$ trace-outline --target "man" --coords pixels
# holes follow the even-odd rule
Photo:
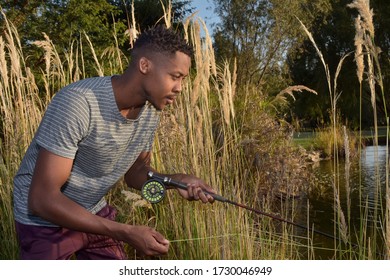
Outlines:
[[[139,189],[147,179],[147,172],[153,169],[149,166],[151,149],[161,110],[166,106],[172,104],[182,90],[182,81],[189,74],[192,50],[186,42],[171,30],[163,27],[156,27],[140,35],[134,45],[128,69],[120,76],[90,78],[68,85],[55,95],[44,116],[33,140],[28,149],[14,180],[14,210],[16,229],[20,243],[20,255],[22,259],[69,259],[74,255],[79,259],[126,259],[122,242],[126,242],[135,248],[139,253],[150,256],[168,253],[169,241],[151,227],[122,224],[115,221],[115,209],[107,204],[104,197],[113,185],[124,176],[127,186]],[[188,190],[178,190],[183,197],[189,200],[200,200],[205,203],[213,201],[213,197],[201,191],[214,192],[203,180],[191,175],[179,174],[169,175],[163,174],[188,185]]]

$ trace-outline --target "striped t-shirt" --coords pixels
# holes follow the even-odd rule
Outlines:
[[[39,149],[42,147],[54,154],[74,160],[70,176],[61,189],[63,194],[84,207],[92,213],[96,213],[106,205],[104,197],[110,189],[128,170],[142,151],[151,151],[154,137],[160,118],[160,111],[156,110],[150,103],[146,103],[135,120],[127,119],[121,115],[116,103],[112,87],[111,77],[97,77],[79,81],[65,87],[54,96],[30,145],[27,150],[14,180],[14,216],[17,221],[24,224],[35,225],[56,226],[51,223],[29,213],[27,205],[29,189]]]

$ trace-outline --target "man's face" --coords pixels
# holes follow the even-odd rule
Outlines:
[[[154,54],[152,58],[149,59],[149,67],[143,85],[146,98],[156,109],[161,110],[167,105],[169,105],[173,103],[182,90],[182,83],[184,78],[188,76],[189,71],[191,64],[191,60],[189,56],[181,52],[177,52],[173,55]]]

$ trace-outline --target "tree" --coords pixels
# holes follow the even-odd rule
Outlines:
[[[186,16],[191,13],[193,9],[190,6],[191,0],[123,0],[112,0],[108,2],[110,2],[115,6],[122,10],[121,17],[122,21],[128,21],[131,15],[132,5],[134,5],[134,11],[135,21],[137,24],[136,28],[140,31],[142,31],[158,23],[163,19],[164,11],[164,6],[167,11],[170,2],[172,9],[170,15],[174,24],[181,22]]]
[[[3,8],[7,17],[17,28],[24,51],[24,55],[28,58],[26,62],[29,67],[35,72],[39,72],[41,67],[44,68],[44,50],[35,46],[33,42],[43,40],[45,33],[56,47],[61,56],[61,61],[66,62],[65,54],[71,52],[70,48],[72,46],[79,51],[83,48],[84,65],[83,66],[88,75],[96,75],[93,56],[94,51],[98,56],[102,54],[104,50],[113,46],[115,41],[114,34],[117,34],[119,42],[124,42],[124,33],[126,26],[122,23],[115,20],[115,16],[121,11],[104,0],[89,1],[85,0],[17,1],[5,1],[1,0],[0,4]],[[93,50],[87,46],[89,45],[88,39],[93,45]]]
[[[25,47],[25,55],[29,57],[28,63],[35,69],[42,63],[42,50],[36,48],[31,42],[43,39],[43,33],[47,34],[59,51],[69,51],[70,46],[75,43],[80,44],[79,48],[83,46],[83,53],[87,65],[91,61],[91,66],[86,65],[86,72],[95,73],[92,50],[88,48],[89,43],[85,34],[93,45],[94,51],[98,57],[107,49],[119,47],[125,55],[129,54],[130,45],[128,36],[125,31],[130,27],[132,0],[93,0],[26,0],[16,1],[0,0],[0,4],[8,19],[17,27],[22,43]],[[134,0],[135,19],[137,23],[136,28],[141,31],[155,24],[164,14],[162,3],[167,7],[169,0]],[[186,0],[172,1],[172,19],[179,21],[192,10],[189,7],[190,1]],[[0,16],[0,29],[2,20]]]
[[[221,19],[221,23],[217,25],[215,36],[215,46],[218,59],[229,58],[233,58],[237,59],[238,69],[238,84],[242,86],[249,84],[259,87],[261,85],[267,84],[268,77],[274,82],[278,80],[271,77],[278,76],[280,83],[279,88],[286,83],[281,79],[285,73],[284,63],[287,53],[298,43],[302,41],[304,35],[300,28],[297,17],[305,21],[306,24],[310,26],[315,19],[321,17],[328,12],[330,7],[329,0],[262,0],[258,1],[252,0],[215,0],[216,10]],[[269,91],[277,91],[278,86],[270,86]]]
[[[16,26],[23,41],[28,43],[42,38],[42,32],[46,33],[59,47],[67,47],[72,40],[79,39],[81,32],[87,32],[98,44],[112,40],[112,26],[114,22],[113,17],[117,15],[119,10],[104,0],[86,1],[88,0],[72,0],[32,1],[5,1],[1,0],[0,4],[6,12],[8,18]]]

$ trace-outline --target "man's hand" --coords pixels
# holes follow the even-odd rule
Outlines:
[[[209,194],[205,193],[206,192],[211,193],[215,193],[215,191],[207,184],[201,179],[194,176],[193,175],[181,174],[180,177],[180,182],[181,182],[187,185],[187,190],[179,189],[180,188],[177,189],[180,195],[184,198],[190,201],[195,200],[200,200],[204,203],[212,203],[214,202],[214,198]]]
[[[145,226],[128,226],[125,231],[123,236],[118,238],[132,246],[136,250],[138,254],[148,256],[156,256],[163,255],[167,253],[169,248],[169,240],[165,239],[163,235],[152,228]]]

